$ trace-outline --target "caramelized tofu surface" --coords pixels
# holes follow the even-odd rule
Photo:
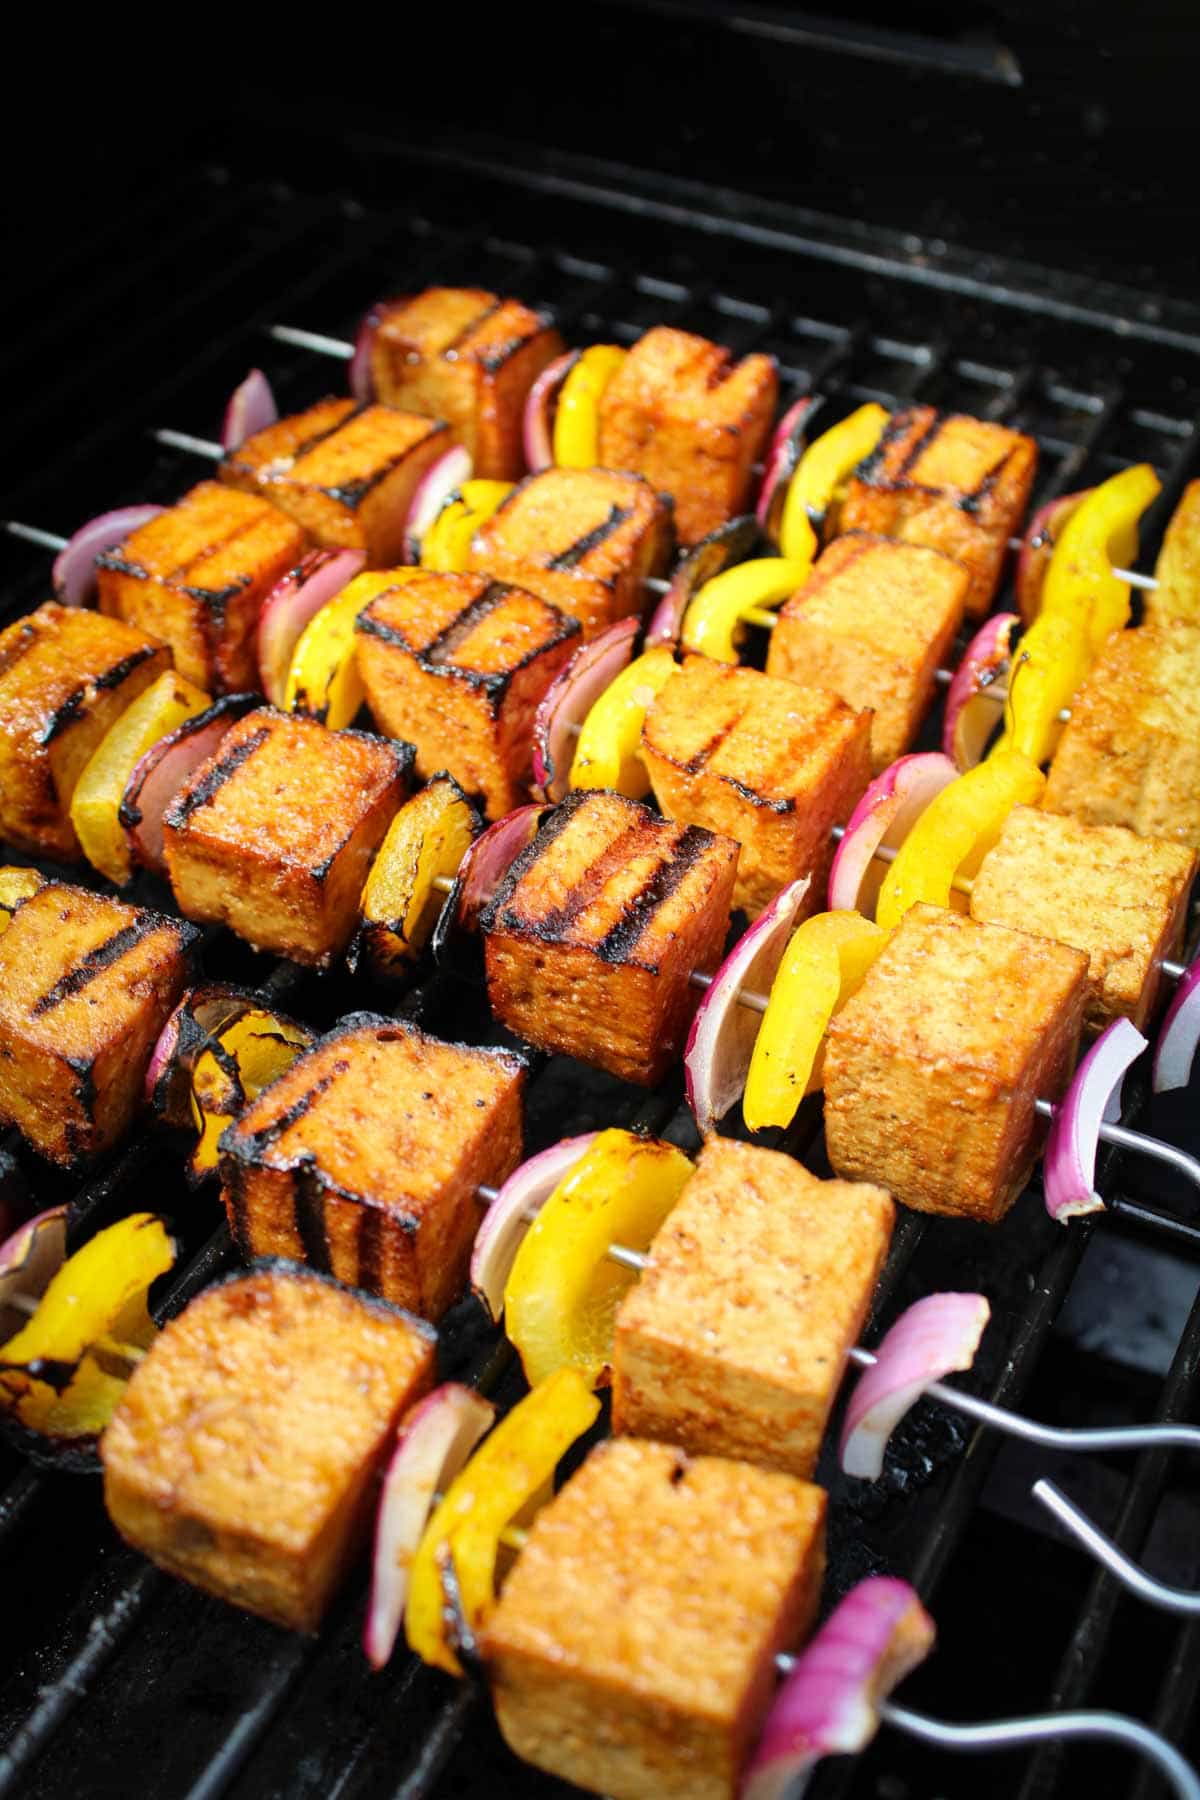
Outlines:
[[[206,481],[97,559],[99,611],[124,620],[170,645],[178,673],[216,695],[259,688],[256,635],[261,605],[271,589],[304,555],[307,539],[301,527],[268,502],[215,481]]]
[[[402,1021],[355,1014],[300,1058],[227,1129],[220,1144],[223,1196],[235,1240],[245,1255],[287,1255],[435,1320],[461,1292],[481,1211],[475,1189],[482,1183],[500,1185],[521,1158],[523,1063],[510,1053],[447,1044]]]
[[[121,621],[50,602],[0,632],[0,838],[29,853],[50,855],[62,861],[78,859],[82,853],[68,813],[77,780],[103,737],[130,703],[172,664],[171,653],[161,642]]]
[[[430,465],[449,447],[452,438],[447,425],[377,404],[363,405],[349,398],[323,400],[303,413],[282,420],[253,435],[225,457],[219,470],[223,481],[267,499],[294,520],[322,546],[363,549],[369,567],[392,567],[403,561],[405,520],[415,488]]]
[[[345,948],[357,924],[359,897],[373,858],[409,788],[412,747],[351,730],[331,732],[315,720],[262,707],[241,718],[170,803],[164,816],[164,849],[168,873],[181,909],[194,919],[227,924],[254,945],[318,967],[327,967]]]
[[[725,834],[741,846],[733,903],[755,917],[787,883],[807,875],[811,883],[797,919],[804,918],[821,907],[833,851],[830,829],[847,819],[870,780],[870,713],[856,712],[833,692],[777,679],[760,672],[691,656],[651,702],[643,726],[642,753],[658,803],[669,817]]]
[[[747,507],[753,483],[753,468],[767,441],[778,401],[778,378],[773,358],[757,353],[736,363],[728,350],[702,337],[664,326],[651,329],[634,344],[617,374],[605,389],[600,404],[599,460],[605,467],[634,471],[674,498],[676,526],[681,544],[692,544]]]
[[[1200,848],[1200,625],[1175,623],[1144,626],[1112,634],[1076,696],[1050,769],[1043,804],[1050,811],[1072,815],[1090,824],[1124,825],[1145,836],[1153,836]]]
[[[160,1567],[233,1604],[297,1631],[314,1632],[370,1528],[379,1476],[392,1448],[397,1421],[432,1386],[436,1339],[419,1320],[301,1269],[275,1263],[205,1289],[165,1328],[135,1372],[101,1441],[106,1509],[121,1535]]]
[[[567,797],[513,864],[482,917],[489,1003],[497,1018],[529,1043],[577,1057],[631,1082],[654,1086],[679,1057],[700,996],[688,980],[693,969],[713,971],[724,947],[738,846],[702,828],[666,822],[641,805],[604,791],[583,791]]]
[[[43,1157],[71,1167],[113,1146],[129,1127],[141,1102],[143,1082],[153,1048],[188,979],[191,953],[198,935],[192,926],[54,881],[21,902],[0,938],[0,1120],[16,1126]]]
[[[694,1457],[662,1444],[621,1437],[601,1444],[537,1516],[484,1634],[483,1649],[500,1729],[519,1757],[612,1800],[731,1800],[775,1689],[774,1657],[803,1640],[815,1618],[824,1567],[825,1493],[805,1481],[720,1458]]]
[[[1152,624],[1168,624],[1178,621],[1200,626],[1200,479],[1188,485],[1169,523],[1155,569],[1157,588],[1145,594],[1145,620]]]
[[[969,616],[980,617],[988,610],[998,584],[1010,537],[1020,532],[1036,472],[1037,446],[1033,439],[1002,425],[957,414],[945,415],[928,406],[916,406],[894,414],[876,450],[856,470],[841,510],[840,530],[867,530],[937,550],[963,564],[971,578],[965,606]]]
[[[962,618],[970,579],[964,567],[933,550],[858,531],[835,539],[818,561],[808,582],[782,609],[771,637],[766,667],[769,675],[831,690],[856,710],[871,709],[871,765],[877,774],[911,747],[934,698],[937,669],[948,661]]]
[[[720,1454],[810,1477],[850,1348],[865,1322],[892,1233],[895,1207],[880,1187],[816,1179],[790,1156],[717,1137],[706,1142],[693,1176],[651,1245],[649,1266],[627,1293],[618,1312],[613,1363],[613,1424],[616,1431],[678,1444],[690,1451]]]
[[[1086,1025],[1100,1031],[1117,1016],[1126,1015],[1142,1030],[1153,1014],[1161,991],[1161,962],[1180,953],[1186,926],[1188,898],[1198,859],[1190,847],[1141,837],[1122,827],[1089,826],[1069,817],[1018,806],[1006,820],[997,843],[986,856],[971,886],[970,909],[973,918],[1052,938],[1087,952],[1089,963]]]
[[[1034,1102],[1061,1098],[1074,1070],[1087,992],[1088,959],[1083,951],[920,903],[907,913],[855,994],[829,1025],[825,1067],[825,1129],[830,1163],[841,1176],[878,1182],[911,1208],[995,1222],[1008,1210],[1029,1177],[1044,1134]]]
[[[593,637],[618,619],[645,610],[645,579],[663,573],[671,553],[673,535],[669,507],[647,482],[632,474],[554,467],[525,479],[475,535],[470,552],[470,568],[501,583],[524,588],[580,621],[585,638]]]
[[[429,573],[385,590],[360,613],[356,626],[356,655],[371,712],[383,731],[415,744],[417,772],[425,778],[447,769],[469,794],[481,796],[488,818],[497,819],[527,798],[534,716],[540,701],[580,639],[579,623],[535,595],[472,575]]]
[[[471,452],[477,477],[517,480],[525,468],[522,439],[523,409],[531,386],[545,367],[565,351],[563,341],[546,316],[515,299],[502,299],[487,290],[431,288],[416,296],[388,302],[376,309],[378,321],[371,350],[371,365],[377,396],[388,405],[447,421],[455,437]]]

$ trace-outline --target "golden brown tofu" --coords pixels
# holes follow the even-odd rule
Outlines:
[[[677,1444],[692,1452],[724,1455],[811,1477],[849,1349],[863,1327],[891,1238],[896,1208],[880,1187],[818,1180],[790,1156],[717,1137],[707,1140],[693,1176],[651,1245],[649,1266],[625,1296],[617,1317],[613,1363],[613,1430]]]
[[[825,1492],[793,1477],[632,1438],[601,1443],[549,1504],[539,1512],[485,1631],[482,1646],[501,1732],[517,1754],[535,1766],[614,1800],[732,1800],[776,1686],[774,1657],[801,1642],[814,1622],[824,1570]]]
[[[318,967],[328,967],[345,948],[356,926],[360,896],[371,862],[410,786],[412,747],[351,730],[331,732],[315,720],[262,707],[238,721],[170,803],[163,820],[165,864],[180,907],[190,918],[227,924],[254,945]]]
[[[647,603],[646,579],[663,573],[671,554],[672,530],[668,506],[639,476],[595,469],[551,468],[525,479],[474,536],[468,566],[500,583],[531,591],[580,622],[585,638],[593,637],[620,618],[643,611]]]
[[[531,593],[489,581],[486,576],[429,573],[385,590],[357,616],[356,654],[371,713],[384,732],[415,744],[417,770],[424,778],[447,769],[469,794],[481,796],[488,818],[496,819],[528,797],[533,721],[539,702],[581,638],[578,622]]]
[[[700,336],[663,326],[650,329],[632,347],[619,371],[604,390],[599,409],[599,461],[607,468],[635,471],[674,499],[676,527],[681,544],[693,544],[748,506],[754,470],[770,432],[778,400],[778,378],[773,358],[757,353],[735,363],[729,351]]]
[[[690,972],[714,970],[724,948],[738,846],[699,827],[674,825],[636,803],[604,791],[573,792],[550,816],[530,846],[518,856],[482,917],[489,1002],[495,1016],[529,1043],[577,1057],[631,1082],[654,1086],[678,1058],[699,999]]]
[[[1090,959],[1085,1024],[1097,1031],[1122,1014],[1142,1029],[1153,1015],[1161,991],[1162,961],[1180,953],[1186,927],[1188,898],[1198,859],[1187,846],[1141,837],[1122,827],[1090,826],[1069,817],[1022,806],[1012,811],[973,881],[969,909],[974,918],[1055,939],[1085,951]]]
[[[323,546],[363,549],[369,567],[386,568],[403,562],[405,521],[413,494],[425,471],[452,443],[447,425],[377,404],[362,405],[351,399],[330,399],[263,429],[226,454],[219,471],[223,481],[271,501]]]
[[[1148,623],[1167,624],[1177,621],[1200,625],[1200,479],[1188,485],[1169,523],[1155,569],[1158,588],[1145,594],[1145,618]]]
[[[825,1130],[830,1163],[845,1178],[876,1181],[910,1208],[995,1222],[1008,1210],[1030,1175],[1044,1133],[1034,1103],[1060,1099],[1074,1071],[1087,992],[1087,956],[1062,944],[920,903],[907,913],[858,990],[829,1026],[825,1067]]]
[[[381,1470],[391,1450],[398,1420],[432,1385],[436,1338],[428,1326],[398,1310],[288,1264],[275,1263],[207,1288],[167,1325],[137,1369],[101,1441],[106,1507],[120,1534],[159,1566],[220,1598],[294,1630],[314,1632],[370,1528]]]
[[[376,309],[377,323],[371,351],[371,368],[378,399],[392,406],[447,421],[455,437],[471,452],[476,476],[516,481],[525,469],[522,439],[523,413],[529,390],[544,368],[565,351],[563,341],[546,316],[514,299],[502,299],[486,290],[431,288],[418,295],[384,303]]]
[[[912,746],[934,697],[937,671],[947,660],[962,621],[969,579],[964,567],[933,550],[858,531],[836,539],[820,557],[806,586],[784,604],[771,638],[766,667],[769,675],[831,690],[855,709],[871,709],[871,756],[873,771],[880,772]]]
[[[234,1239],[247,1257],[282,1254],[436,1320],[460,1294],[482,1210],[475,1191],[481,1183],[500,1185],[521,1158],[523,1065],[512,1053],[445,1043],[404,1021],[356,1013],[304,1054],[226,1130],[220,1147],[223,1195]]]
[[[965,566],[971,577],[966,604],[968,616],[980,617],[988,610],[996,590],[1011,537],[1019,533],[1036,473],[1037,447],[1033,439],[1002,425],[957,414],[945,415],[928,406],[915,406],[893,416],[876,450],[856,470],[841,510],[840,531],[866,530],[940,551]]]
[[[78,859],[82,853],[68,814],[77,779],[108,730],[133,700],[171,665],[171,652],[161,643],[121,621],[102,618],[94,612],[48,603],[0,632],[0,838],[28,853],[49,855],[63,861]]]
[[[1140,834],[1200,847],[1200,626],[1176,622],[1169,625],[1148,625],[1112,634],[1075,698],[1049,773],[1042,804],[1050,811],[1069,814],[1091,824],[1126,825]]]
[[[256,648],[256,631],[263,601],[275,583],[302,559],[307,541],[304,530],[268,502],[215,481],[204,482],[97,559],[99,611],[124,620],[170,645],[178,673],[216,695],[260,688]]]
[[[760,672],[691,656],[655,697],[645,715],[641,750],[658,803],[669,817],[725,834],[741,846],[733,903],[755,917],[787,883],[807,875],[811,882],[797,919],[822,908],[833,849],[832,826],[845,822],[870,781],[870,712],[856,712],[833,692],[779,680]]]
[[[0,1120],[17,1127],[38,1152],[70,1168],[110,1148],[125,1132],[138,1109],[151,1052],[186,983],[197,934],[192,926],[54,881],[22,901],[0,938]]]

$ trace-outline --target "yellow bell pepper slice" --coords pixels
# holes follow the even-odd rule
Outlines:
[[[467,568],[471,542],[477,529],[494,514],[512,491],[514,484],[495,480],[473,479],[467,481],[447,500],[427,530],[421,544],[420,564],[423,569],[451,573],[464,572]]]
[[[363,923],[350,956],[354,968],[363,954],[374,969],[385,974],[419,956],[432,931],[447,896],[434,885],[439,878],[453,878],[476,833],[478,818],[458,783],[449,776],[436,777],[395,815],[365,886],[362,899]]]
[[[106,1425],[140,1354],[153,1340],[156,1329],[145,1302],[151,1284],[174,1265],[174,1247],[162,1221],[153,1215],[139,1212],[98,1233],[62,1265],[47,1287],[30,1322],[0,1347],[0,1403],[28,1428],[56,1438],[76,1438],[94,1435]]]
[[[633,661],[618,675],[591,708],[581,729],[569,777],[571,788],[612,790],[632,799],[640,799],[649,791],[650,783],[640,752],[642,727],[649,704],[678,669],[672,651],[666,646],[657,646]]]
[[[869,968],[888,940],[888,933],[856,912],[835,911],[811,916],[792,935],[774,979],[754,1047],[743,1096],[743,1116],[750,1130],[789,1126],[804,1096],[822,1086],[825,1035],[830,1020],[860,987]]]
[[[217,1049],[206,1048],[197,1056],[191,1083],[191,1110],[199,1141],[190,1159],[193,1172],[198,1178],[217,1167],[219,1139],[244,1106],[287,1070],[296,1059],[314,1040],[311,1032],[262,1008],[251,1008],[216,1036]]]
[[[508,1335],[520,1354],[528,1381],[535,1384],[566,1364],[575,1367],[593,1383],[601,1378],[610,1360],[616,1308],[637,1274],[607,1259],[607,1250],[613,1242],[634,1250],[646,1251],[694,1169],[688,1158],[672,1146],[614,1128],[601,1132],[554,1189],[521,1243],[505,1289],[504,1308]]]
[[[36,893],[46,880],[37,870],[14,866],[0,867],[0,936],[6,930],[16,909],[23,901]]]
[[[1041,765],[1051,758],[1062,730],[1061,711],[1069,706],[1094,660],[1088,620],[1079,614],[1041,612],[1024,635],[1010,667],[1005,715],[1006,727],[996,749],[1013,748],[1033,763]]]
[[[206,693],[173,671],[167,671],[141,693],[117,719],[97,747],[80,776],[70,805],[70,818],[86,856],[99,871],[119,886],[127,882],[133,873],[132,854],[118,811],[136,762],[161,739],[212,704]]]
[[[553,427],[553,451],[555,464],[562,467],[593,468],[599,463],[599,407],[605,389],[624,363],[627,352],[617,346],[601,344],[585,349],[571,368],[559,392]]]
[[[996,843],[1007,816],[1016,805],[1037,805],[1045,785],[1045,776],[1029,759],[1013,749],[997,748],[986,760],[957,778],[938,794],[917,820],[884,878],[876,908],[876,922],[889,932],[912,906],[920,901],[947,908],[956,902],[956,884],[972,877],[989,849]]]
[[[1142,514],[1161,490],[1161,484],[1149,464],[1140,464],[1120,472],[1090,492],[1065,524],[1051,558],[1042,587],[1042,612],[1084,617],[1088,624],[1093,654],[1098,654],[1109,634],[1127,625],[1130,609],[1130,587],[1113,573],[1113,565],[1128,567],[1137,556],[1137,525]]]
[[[357,576],[312,617],[295,644],[285,683],[284,709],[317,718],[333,731],[350,725],[366,697],[355,657],[355,623],[360,612],[377,596],[400,583],[412,579],[416,571],[405,567],[384,571],[368,571]]]
[[[684,648],[721,662],[734,663],[738,661],[738,644],[746,621],[771,626],[775,621],[767,610],[783,603],[801,588],[811,572],[811,558],[770,557],[755,559],[735,565],[703,584],[688,607],[682,624],[681,639]]]
[[[494,1600],[497,1553],[503,1531],[550,1482],[560,1458],[595,1421],[601,1405],[584,1378],[573,1368],[560,1368],[516,1405],[479,1447],[453,1481],[431,1517],[413,1558],[405,1618],[406,1641],[421,1659],[456,1675],[463,1671],[448,1641],[442,1566],[451,1557],[463,1612],[470,1629],[477,1632]]]
[[[801,457],[787,490],[780,526],[780,548],[785,559],[810,560],[816,555],[821,529],[842,487],[858,464],[876,448],[890,417],[884,408],[874,402],[864,405],[814,440]]]

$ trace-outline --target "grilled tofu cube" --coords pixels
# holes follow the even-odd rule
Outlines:
[[[856,709],[871,709],[871,765],[877,773],[910,748],[934,697],[937,669],[946,661],[962,621],[970,579],[964,567],[935,551],[858,531],[836,539],[821,556],[807,584],[783,606],[771,638],[766,667],[769,675],[831,690]]]
[[[753,481],[753,469],[770,432],[778,400],[778,378],[773,358],[757,353],[735,363],[730,351],[700,336],[663,326],[649,330],[631,348],[621,368],[605,389],[599,407],[599,461],[607,468],[632,470],[674,498],[676,527],[681,543],[692,544],[747,507]]]
[[[691,656],[651,702],[643,726],[642,753],[658,803],[669,817],[725,834],[741,846],[733,903],[755,917],[786,884],[807,874],[811,883],[798,919],[821,908],[833,851],[831,827],[845,822],[870,780],[870,712],[856,712],[833,692],[773,678],[758,671]]]
[[[27,853],[48,855],[64,861],[78,859],[82,853],[68,813],[77,781],[100,741],[130,703],[171,665],[171,652],[157,640],[120,621],[50,602],[0,632],[0,837]]]
[[[521,1158],[523,1063],[510,1053],[443,1043],[403,1021],[357,1013],[320,1041],[249,1105],[221,1139],[223,1196],[235,1240],[247,1257],[282,1254],[435,1319],[459,1296],[481,1214],[476,1187],[503,1181]]]
[[[909,910],[856,993],[829,1026],[825,1067],[825,1130],[830,1163],[845,1178],[876,1181],[913,1209],[997,1222],[1029,1178],[1044,1133],[1034,1103],[1061,1097],[1074,1070],[1087,992],[1088,959],[1083,951],[921,903]]]
[[[1145,619],[1152,624],[1168,624],[1177,621],[1200,625],[1200,479],[1188,485],[1169,523],[1155,569],[1157,588],[1145,594]]]
[[[718,1454],[811,1477],[850,1347],[864,1324],[891,1238],[896,1208],[880,1187],[816,1179],[790,1156],[716,1137],[706,1143],[690,1181],[651,1245],[649,1266],[628,1292],[617,1315],[613,1368],[613,1426],[616,1431],[677,1444],[694,1453]]]
[[[275,583],[302,559],[307,541],[304,530],[267,501],[207,480],[97,559],[99,611],[124,620],[170,645],[178,673],[215,694],[257,689],[260,685],[256,651],[256,631],[263,601]]]
[[[318,967],[327,967],[345,948],[356,926],[359,900],[370,864],[410,786],[412,747],[351,730],[331,732],[315,720],[262,707],[240,719],[174,798],[163,817],[166,867],[181,909],[195,920],[225,923],[254,945]]]
[[[1100,1031],[1116,1016],[1127,1016],[1141,1029],[1152,1016],[1161,991],[1161,962],[1180,953],[1186,928],[1188,899],[1198,857],[1188,846],[1142,837],[1120,826],[1089,826],[1069,817],[1020,806],[1012,811],[973,881],[970,914],[980,921],[1008,926],[1067,943],[1089,954],[1086,1026]]]
[[[452,443],[447,425],[377,404],[363,405],[348,399],[328,399],[263,429],[226,454],[219,471],[224,482],[271,501],[323,546],[360,549],[371,567],[391,567],[403,561],[405,520],[413,494],[425,471]]]
[[[580,1058],[631,1082],[654,1086],[679,1057],[700,996],[689,982],[692,970],[713,971],[724,947],[738,846],[697,826],[684,827],[662,820],[647,808],[603,790],[573,793],[554,811],[527,849],[518,856],[482,916],[489,1001],[496,1017],[530,1043]]]
[[[802,1641],[814,1622],[824,1570],[825,1493],[805,1481],[717,1457],[696,1457],[662,1444],[622,1437],[600,1444],[548,1505],[539,1512],[484,1632],[482,1645],[500,1729],[514,1751],[533,1765],[614,1800],[732,1800],[775,1689],[774,1656]]]
[[[1036,472],[1037,447],[1033,439],[1004,426],[963,415],[942,415],[930,406],[915,406],[893,416],[876,450],[856,469],[840,512],[840,529],[871,531],[943,552],[966,567],[971,577],[966,604],[968,616],[981,616],[988,610],[997,587],[1011,537],[1020,531]]]
[[[579,623],[535,595],[478,576],[430,573],[385,590],[358,615],[356,653],[369,707],[381,730],[415,744],[417,771],[425,777],[447,769],[469,794],[482,796],[488,817],[496,819],[524,800],[531,773],[532,727],[538,703],[580,639]]]
[[[192,926],[54,881],[22,901],[0,938],[0,1120],[17,1127],[42,1156],[71,1168],[111,1147],[124,1133],[138,1109],[151,1052],[188,979],[192,949],[198,935]]]
[[[579,621],[586,639],[593,637],[620,618],[643,612],[646,602],[645,580],[663,572],[671,555],[672,529],[667,503],[639,476],[596,469],[555,468],[527,477],[476,534],[470,551],[470,568],[504,584],[517,586],[537,595]]]
[[[546,316],[515,300],[477,289],[431,288],[416,296],[385,303],[376,309],[376,327],[371,350],[371,368],[378,399],[392,406],[447,421],[456,438],[470,451],[478,477],[517,480],[525,469],[522,439],[523,413],[529,390],[544,368],[565,351],[563,341]]]
[[[432,1384],[436,1339],[429,1327],[399,1311],[306,1271],[275,1263],[205,1289],[165,1328],[135,1372],[101,1441],[106,1507],[119,1533],[160,1567],[239,1607],[297,1631],[313,1632],[367,1535],[375,1505],[377,1482],[402,1416]]]
[[[1072,815],[1090,824],[1126,825],[1140,834],[1200,847],[1200,626],[1180,622],[1145,626],[1112,634],[1075,698],[1049,773],[1043,804],[1048,810]]]

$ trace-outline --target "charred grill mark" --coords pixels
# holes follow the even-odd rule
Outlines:
[[[1015,454],[1016,446],[1012,446],[983,477],[973,492],[961,494],[956,503],[959,509],[970,516],[980,511],[992,493]]]
[[[490,304],[480,313],[466,324],[460,331],[438,354],[442,360],[453,363],[458,361],[462,346],[490,319],[500,310],[504,303],[500,297],[493,297]]]
[[[365,497],[434,435],[447,433],[448,428],[443,421],[430,421],[429,431],[410,445],[388,458],[363,477],[331,486],[318,486],[318,491],[352,511],[357,510]]]
[[[23,658],[38,640],[39,633],[31,622],[25,622],[14,636],[13,640],[0,656],[0,677],[4,676],[13,666]]]
[[[550,558],[544,566],[551,570],[568,571],[577,567],[586,555],[605,541],[627,520],[632,516],[633,507],[622,507],[614,502],[606,518],[567,548]]]
[[[350,1064],[344,1059],[339,1059],[289,1106],[273,1120],[256,1132],[245,1132],[239,1127],[235,1128],[231,1153],[247,1163],[260,1160],[266,1150],[294,1124],[334,1082],[337,1078],[348,1070]]]
[[[81,717],[90,693],[94,694],[119,687],[136,668],[159,653],[155,646],[145,645],[72,691],[51,716],[40,732],[37,741],[44,748]]]
[[[304,1261],[321,1273],[331,1273],[331,1263],[325,1216],[325,1194],[319,1177],[310,1159],[296,1169],[294,1180],[294,1224],[303,1249]]]
[[[313,880],[320,885],[326,880],[337,858],[349,843],[357,830],[357,822],[352,822],[322,860],[311,868],[309,872]]]
[[[345,427],[365,410],[368,403],[364,402],[355,405],[334,423],[314,432],[311,436],[300,441],[291,452],[282,458],[274,458],[269,463],[257,464],[239,459],[243,444],[225,456],[224,465],[243,471],[258,481],[283,479],[300,459]]]
[[[38,1018],[81,991],[141,940],[158,928],[158,920],[152,917],[139,917],[135,922],[122,928],[86,954],[81,961],[35,1001],[31,1008],[31,1016]]]
[[[97,568],[120,574],[129,578],[140,580],[150,579],[150,572],[144,565],[121,554],[119,548],[99,553],[95,559]]]
[[[181,741],[210,726],[216,719],[228,715],[232,723],[261,704],[261,698],[254,693],[224,696],[177,728],[171,735],[174,740]],[[141,788],[154,770],[148,768],[137,788],[128,787],[118,809],[119,822],[127,828],[134,828],[141,822],[142,816],[139,804]]]
[[[596,955],[605,962],[618,963],[625,961],[632,955],[644,931],[656,912],[677,890],[712,839],[712,834],[702,827],[691,825],[684,829],[669,855],[649,878],[636,898],[628,904],[622,917],[595,947]]]
[[[202,546],[190,552],[186,560],[164,573],[156,573],[155,578],[164,585],[175,588],[201,601],[233,598],[251,582],[252,576],[248,574],[238,576],[233,584],[221,590],[214,590],[188,584],[186,578],[190,570],[218,552],[228,553],[239,539],[260,530],[263,521],[260,515],[240,520],[220,536],[211,539]],[[259,500],[256,505],[268,504]]]
[[[454,651],[477,625],[501,604],[506,590],[502,583],[488,581],[480,593],[457,613],[424,648],[419,659],[434,666],[443,665],[449,661]]]
[[[646,818],[637,818],[615,838],[581,874],[562,905],[545,914],[533,924],[537,935],[547,939],[560,938],[603,890],[611,875],[657,844],[659,836]]]
[[[700,773],[721,746],[741,722],[743,714],[738,710],[720,726],[710,739],[686,762],[680,765],[684,773],[690,776]],[[736,667],[731,666],[724,671],[722,679],[728,681],[737,675]]]
[[[200,783],[190,791],[177,796],[164,813],[164,821],[174,828],[180,828],[201,807],[210,803],[220,789],[271,735],[271,727],[264,726],[257,729],[218,760]]]
[[[221,589],[213,589],[183,584],[178,588],[181,593],[214,610],[223,613],[229,604],[251,586],[253,577],[248,574],[239,577]]]
[[[720,778],[744,800],[762,810],[780,814],[788,814],[796,809],[797,801],[795,796],[770,798],[733,776],[725,775]]]
[[[481,910],[479,919],[480,929],[486,931],[501,922],[516,929],[523,929],[525,921],[506,910],[514,892],[526,873],[532,868],[567,827],[580,807],[589,797],[587,790],[580,790],[567,797],[541,826],[532,840],[514,859],[492,898]]]
[[[935,413],[926,426],[918,432],[908,446],[904,456],[893,478],[893,483],[898,486],[906,480],[919,458],[934,442],[945,426],[946,420],[942,415]]]

